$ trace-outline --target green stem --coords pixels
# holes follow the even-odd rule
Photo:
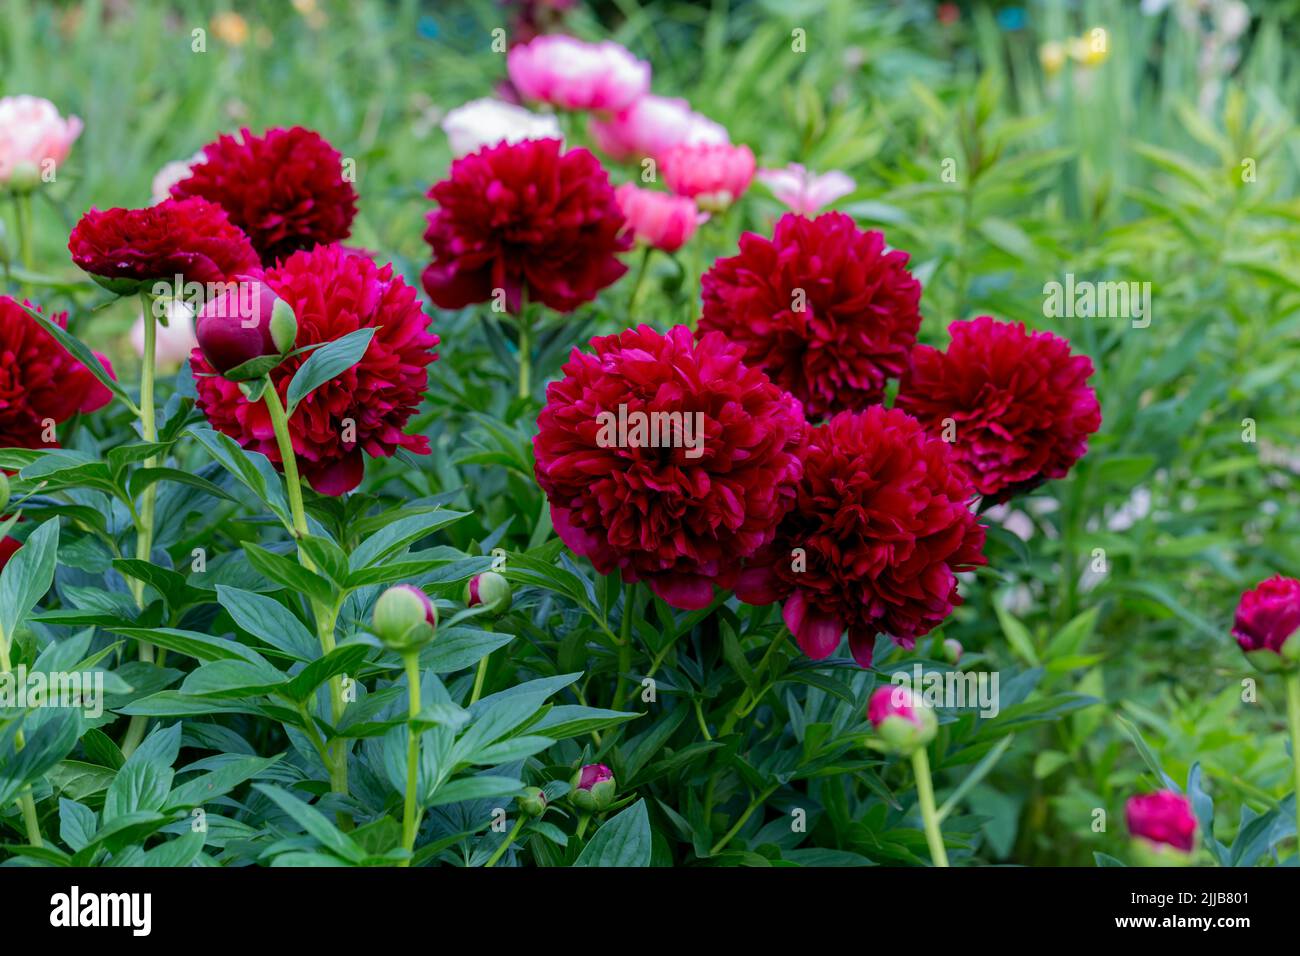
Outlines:
[[[513,843],[522,829],[524,825],[526,818],[521,812],[506,839],[497,848],[485,864],[485,867],[493,867],[499,860]]]
[[[408,722],[407,772],[403,821],[403,847],[408,851],[413,851],[420,820],[417,802],[420,736],[413,723],[419,715],[421,707],[420,681],[418,651],[404,654],[404,664],[408,687]],[[401,866],[409,866],[409,859],[402,861]]]
[[[648,270],[648,266],[654,247],[646,244],[642,254],[631,294],[628,303],[629,324],[636,325],[636,309]]]
[[[30,784],[22,789],[17,801],[22,811],[29,844],[36,847],[43,847],[34,800],[31,793]],[[0,673],[8,673],[11,669],[8,640],[3,630],[0,628]],[[25,745],[24,735],[20,729],[15,735],[15,751],[21,751]]]
[[[1295,809],[1297,821],[1297,834],[1298,848],[1300,848],[1300,670],[1290,670],[1285,677],[1286,684],[1293,767],[1293,774],[1295,786]]]
[[[19,247],[19,259],[23,266],[24,272],[29,274],[33,272],[33,258],[31,236],[31,215],[30,198],[27,193],[13,195],[13,200],[15,212],[15,223]],[[25,297],[29,292],[29,286],[24,281],[21,285],[22,293]]]
[[[748,685],[728,715],[719,731],[718,737],[724,737],[731,732],[739,720],[751,712],[769,688],[760,684],[761,689],[758,694],[752,696]],[[760,680],[770,663],[771,657],[777,647],[784,643],[784,628],[773,641],[753,672],[756,681]]]
[[[948,861],[936,809],[927,750],[923,747],[918,747],[911,756],[917,785],[918,798],[927,842],[933,862],[936,867],[949,867]]]
[[[740,817],[731,828],[710,850],[710,856],[717,855],[737,834],[757,808],[777,789],[777,785],[773,784],[762,791],[752,800]]]
[[[468,705],[472,706],[479,700],[484,686],[490,654],[481,658],[478,666],[470,700]]]
[[[518,359],[519,363],[518,398],[527,399],[531,394],[532,334],[532,319],[531,312],[526,305],[521,310],[518,318],[519,322]]]
[[[618,644],[618,673],[611,708],[617,710],[621,709],[626,696],[626,675],[631,669],[632,646],[631,627],[637,602],[636,583],[626,582],[624,588],[624,604]]]

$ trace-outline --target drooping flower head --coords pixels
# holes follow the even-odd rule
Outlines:
[[[671,253],[677,251],[694,235],[703,218],[694,202],[688,198],[641,188],[632,183],[624,183],[616,189],[617,199],[627,221],[627,227],[637,242]]]
[[[61,424],[76,414],[93,412],[108,403],[112,395],[82,364],[77,361],[11,297],[0,295],[0,447],[36,448],[57,447],[58,442],[48,440],[47,423]],[[66,329],[67,313],[51,314],[53,322]],[[102,364],[112,372],[106,359],[96,353]],[[23,303],[34,311],[41,311],[39,306]]]
[[[1004,501],[1049,479],[1061,479],[1087,450],[1087,438],[1101,427],[1101,413],[1096,394],[1086,382],[1094,368],[1087,355],[1072,355],[1068,341],[1046,332],[1029,332],[1023,324],[999,322],[986,315],[972,320],[951,323],[951,342],[946,352],[922,345],[913,351],[911,368],[902,380],[896,404],[919,419],[933,433],[950,439],[957,459],[978,492],[991,504]]]
[[[296,251],[347,239],[356,213],[357,195],[345,172],[342,155],[318,133],[299,127],[269,129],[260,137],[243,128],[239,139],[224,134],[203,149],[203,162],[192,165],[190,176],[171,186],[173,197],[199,196],[221,205],[234,223],[246,233],[266,266],[272,265]]]
[[[605,575],[618,569],[626,581],[645,580],[653,591],[675,607],[698,610],[711,602],[713,584],[730,588],[742,559],[766,544],[791,500],[799,471],[797,452],[804,425],[796,402],[757,371],[742,364],[740,349],[718,334],[696,342],[685,325],[662,334],[643,324],[622,334],[592,339],[593,354],[574,350],[561,380],[549,385],[534,444],[537,477],[550,502],[553,523],[561,539]]]
[[[477,151],[482,147],[531,139],[563,139],[556,116],[534,113],[516,105],[491,98],[479,98],[449,111],[440,124],[447,136],[454,157],[461,157]]]
[[[588,43],[567,35],[555,34],[540,36],[527,43],[512,47],[507,54],[507,70],[511,81],[522,99],[547,103],[563,109],[582,110],[619,111],[647,92],[650,84],[650,64],[638,59],[625,48],[611,41]]]
[[[47,172],[47,165],[52,163],[57,176],[57,166],[64,162],[83,127],[81,120],[74,116],[63,118],[53,103],[38,97],[20,95],[0,98],[0,191],[7,188],[24,189],[35,186]]]
[[[674,193],[692,198],[701,209],[711,212],[723,212],[747,190],[754,176],[756,165],[754,155],[748,146],[735,146],[728,143],[700,142],[691,143],[685,142],[671,147],[663,154],[662,169],[665,182]]]
[[[781,169],[760,169],[755,176],[770,189],[775,197],[783,203],[795,214],[811,217],[826,206],[852,192],[856,187],[854,181],[845,173],[835,170],[820,175],[814,174],[800,164],[792,163]]]
[[[777,222],[771,240],[750,232],[741,236],[739,255],[717,260],[702,280],[703,313],[699,323],[700,332],[719,330],[746,347],[746,362],[764,369],[774,381],[800,399],[810,419],[881,403],[888,380],[903,374],[920,324],[920,283],[907,271],[908,253],[886,249],[882,233],[859,230],[848,215],[830,212],[813,220],[787,213]]]
[[[1163,790],[1155,793],[1130,797],[1125,806],[1126,823],[1131,836],[1146,849],[1161,855],[1162,862],[1172,863],[1177,859],[1169,854],[1191,854],[1195,848],[1198,823],[1187,796],[1168,790]]]
[[[661,162],[669,150],[677,145],[724,144],[730,142],[727,130],[720,124],[692,110],[686,100],[648,94],[633,101],[629,106],[610,116],[593,115],[588,125],[597,147],[614,161],[651,158]]]
[[[953,462],[946,444],[927,435],[917,421],[901,411],[874,405],[858,413],[842,412],[813,430],[802,455],[803,471],[795,503],[782,522],[772,544],[750,562],[736,585],[736,595],[749,604],[783,603],[783,617],[806,655],[817,660],[830,656],[847,630],[852,653],[861,666],[869,666],[876,633],[885,633],[906,649],[944,620],[961,601],[956,574],[985,563],[982,551],[985,533],[969,507],[972,490]]]
[[[1241,648],[1254,663],[1264,669],[1277,669],[1295,666],[1300,659],[1300,580],[1275,575],[1242,594],[1235,616],[1232,633]]]
[[[418,406],[427,387],[428,365],[436,359],[437,336],[430,333],[415,290],[394,273],[391,265],[381,267],[338,246],[323,246],[294,254],[261,278],[292,310],[297,320],[296,348],[333,341],[360,328],[378,328],[360,362],[306,396],[290,419],[290,432],[303,474],[319,493],[338,495],[357,487],[363,476],[365,455],[387,458],[401,448],[424,455],[429,450],[427,438],[403,434],[402,430]],[[265,402],[249,403],[236,383],[217,376],[200,351],[195,349],[190,362],[197,377],[198,405],[214,427],[280,464],[280,456]],[[269,374],[282,400],[295,373],[309,354],[290,355]]]
[[[258,257],[244,232],[230,221],[223,208],[202,198],[179,200],[170,199],[153,206],[130,210],[121,208],[87,211],[71,232],[68,247],[74,262],[103,286],[121,295],[132,295],[143,286],[146,290],[157,281],[171,282],[179,275],[186,283],[219,284],[233,280],[236,276],[261,269]]]
[[[453,162],[449,178],[435,185],[428,194],[439,206],[429,213],[425,239],[432,248],[433,262],[422,272],[423,285],[435,305],[449,310],[489,301],[501,288],[509,312],[518,312],[524,297],[563,312],[589,301],[628,269],[615,255],[631,246],[631,238],[621,234],[625,222],[606,172],[591,153],[583,148],[563,152],[559,140],[545,139],[487,147]]]

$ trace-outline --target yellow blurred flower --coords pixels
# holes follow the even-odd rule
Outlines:
[[[1077,62],[1084,66],[1092,67],[1100,65],[1109,57],[1109,37],[1107,31],[1103,28],[1098,27],[1090,30],[1084,35],[1070,40],[1070,56]]]
[[[211,23],[212,32],[223,42],[232,46],[241,46],[248,40],[250,33],[249,25],[243,16],[233,11],[223,11],[213,16]]]
[[[1066,56],[1065,47],[1058,41],[1049,41],[1042,44],[1039,49],[1039,60],[1044,71],[1049,77],[1059,72],[1065,63]]]

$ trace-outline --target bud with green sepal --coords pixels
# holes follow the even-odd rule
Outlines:
[[[437,609],[425,592],[411,585],[402,584],[392,587],[385,591],[376,602],[372,616],[372,630],[389,649],[403,654],[416,650],[434,638],[437,625]]]
[[[226,379],[241,382],[261,378],[280,365],[295,345],[299,324],[293,309],[264,282],[255,278],[243,278],[234,288],[206,303],[196,319],[196,336],[200,349],[208,363]]]
[[[527,787],[521,795],[516,798],[521,811],[529,817],[541,817],[546,811],[548,802],[543,789],[536,787]]]
[[[470,608],[482,606],[489,612],[498,615],[506,612],[512,604],[512,590],[507,578],[493,570],[474,575],[467,583],[464,594],[465,605]]]
[[[587,813],[604,811],[612,804],[617,792],[617,785],[614,775],[608,766],[601,764],[587,764],[576,771],[571,780],[570,802],[578,809]]]

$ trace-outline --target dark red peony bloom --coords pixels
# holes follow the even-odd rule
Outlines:
[[[695,341],[686,326],[676,326],[664,335],[644,325],[617,335],[592,339],[593,355],[574,350],[562,380],[549,384],[534,443],[537,477],[550,502],[553,525],[563,541],[605,575],[618,568],[626,581],[646,580],[651,589],[677,608],[698,609],[710,604],[713,584],[731,587],[741,559],[766,544],[791,501],[800,470],[797,451],[805,426],[796,401],[741,361],[742,350],[718,334]]]
[[[112,395],[82,364],[78,362],[12,298],[0,295],[0,447],[41,448],[57,446],[57,442],[46,442],[47,423],[61,424],[76,414],[92,412],[108,403]],[[51,315],[53,321],[63,327],[67,324],[66,312]],[[107,360],[97,354],[101,362],[112,372]],[[25,303],[31,310],[40,311],[39,307]]]
[[[290,432],[303,474],[319,493],[340,495],[358,486],[364,474],[364,453],[374,457],[392,456],[399,447],[421,454],[429,453],[428,438],[403,434],[402,429],[416,409],[427,386],[427,366],[437,358],[438,337],[430,332],[415,289],[393,274],[392,265],[381,267],[336,245],[296,253],[261,278],[294,311],[298,324],[296,348],[332,341],[365,326],[379,328],[360,363],[309,394],[290,419]],[[249,403],[237,384],[216,376],[198,348],[191,353],[191,365],[197,376],[198,404],[212,426],[279,464],[281,459],[264,402]],[[309,355],[292,355],[272,371],[271,378],[283,399],[293,375]]]
[[[581,148],[562,153],[559,140],[544,139],[487,147],[453,162],[449,178],[435,185],[428,194],[439,206],[428,214],[429,224],[424,237],[432,248],[433,260],[421,276],[425,290],[438,307],[455,309],[490,300],[498,289],[504,290],[506,308],[513,313],[519,310],[524,296],[564,313],[588,301],[626,272],[627,267],[614,255],[630,248],[632,238],[621,234],[625,220],[604,169],[590,152]]]
[[[811,220],[790,213],[780,217],[771,240],[750,232],[741,236],[739,256],[718,259],[702,279],[703,310],[699,332],[720,331],[746,347],[745,361],[766,371],[774,382],[798,397],[810,419],[881,403],[887,380],[902,375],[919,328],[921,284],[907,272],[908,253],[886,250],[882,233],[859,231],[850,217],[841,213],[828,213]]]
[[[1187,854],[1194,850],[1198,824],[1190,802],[1184,795],[1167,790],[1150,794],[1131,797],[1126,804],[1125,812],[1127,826],[1131,835],[1158,845],[1167,845]]]
[[[1279,665],[1300,659],[1300,580],[1276,575],[1242,594],[1235,616],[1232,632],[1242,650],[1264,666],[1267,656],[1274,655],[1276,659],[1272,663]]]
[[[813,430],[803,454],[803,473],[795,504],[784,519],[771,546],[749,563],[737,584],[735,594],[748,604],[764,604],[783,599],[785,621],[807,656],[820,660],[833,653],[846,629],[854,657],[863,666],[869,666],[876,634],[881,631],[909,649],[961,603],[955,573],[986,563],[982,553],[985,532],[968,506],[972,493],[943,442],[926,434],[918,422],[901,411],[874,406],[857,413],[842,412]]]
[[[1086,383],[1094,368],[1088,356],[1071,355],[1068,341],[1046,332],[1028,332],[1022,323],[999,323],[988,316],[952,323],[949,327],[952,340],[946,352],[920,345],[912,355],[912,367],[902,380],[896,405],[919,419],[929,431],[952,442],[957,459],[978,492],[991,504],[1004,501],[1049,479],[1063,478],[1073,464],[1087,452],[1087,437],[1099,429],[1102,417],[1095,393]]]
[[[246,235],[228,219],[226,212],[218,205],[198,198],[178,201],[170,199],[153,206],[131,210],[120,208],[87,211],[72,231],[68,246],[75,264],[114,291],[124,295],[133,294],[141,284],[145,286],[180,275],[186,282],[221,283],[260,267],[258,257]]]
[[[233,222],[246,233],[267,267],[297,251],[347,239],[356,213],[357,193],[344,174],[341,154],[314,130],[270,128],[261,136],[253,136],[247,128],[241,131],[242,140],[225,134],[204,148],[204,161],[193,165],[190,176],[172,187],[173,197],[199,196],[223,206]]]
[[[7,563],[20,548],[22,546],[20,542],[10,537],[4,537],[0,542],[0,571],[2,571]]]

